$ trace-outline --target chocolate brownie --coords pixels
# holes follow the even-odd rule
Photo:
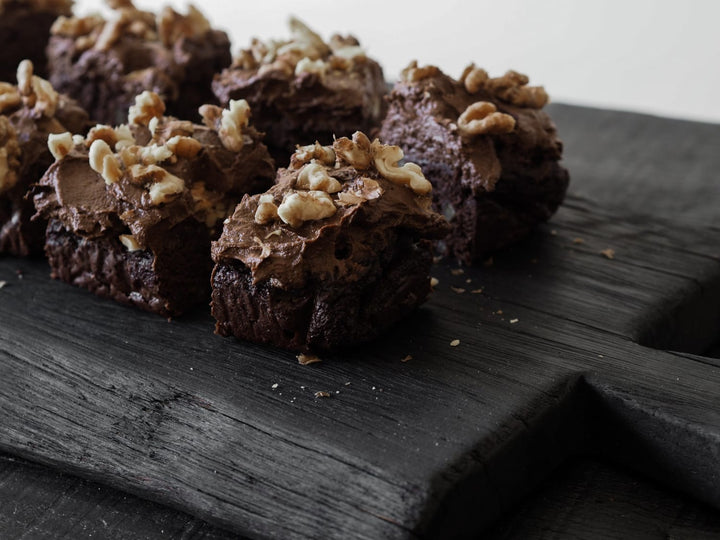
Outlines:
[[[14,80],[16,66],[23,60],[27,59],[34,63],[36,74],[46,79],[47,75],[45,49],[50,36],[50,29],[54,21],[61,15],[67,16],[71,14],[73,0],[0,0],[0,81],[9,81]]]
[[[524,237],[537,223],[548,220],[562,202],[569,182],[568,172],[560,164],[562,146],[550,117],[542,109],[549,99],[543,87],[530,87],[526,76],[511,70],[501,77],[490,78],[485,71],[472,65],[467,68],[459,81],[449,77],[433,66],[419,67],[413,62],[404,72],[389,96],[389,109],[379,134],[383,140],[401,146],[408,158],[419,164],[434,186],[434,207],[450,221],[454,229],[441,246],[445,253],[469,264]]]
[[[432,188],[416,164],[397,165],[403,156],[400,148],[373,142],[357,131],[351,140],[342,137],[329,146],[314,145],[297,149],[289,168],[279,170],[274,187],[264,194],[244,197],[227,223],[220,239],[213,243],[212,254],[216,264],[212,277],[212,312],[217,321],[216,333],[301,351],[335,350],[372,339],[420,305],[430,292],[429,270],[432,263],[432,240],[443,237],[449,229],[444,218],[430,209]]]
[[[367,57],[356,38],[333,35],[328,43],[299,20],[290,18],[291,36],[289,40],[263,42],[255,38],[248,49],[242,50],[230,67],[214,78],[213,88],[221,103],[227,103],[231,99],[246,99],[251,105],[257,127],[267,133],[266,142],[279,162],[286,162],[294,150],[297,141],[318,141],[322,144],[332,144],[334,134],[351,133],[357,130],[368,132],[378,126],[384,113],[384,96],[387,90],[382,70],[377,62]]]
[[[45,250],[49,260],[53,277],[88,289],[97,294],[167,316],[179,315],[194,305],[209,300],[210,241],[217,236],[221,223],[245,193],[265,190],[273,182],[274,166],[260,135],[248,122],[249,110],[246,102],[233,102],[227,110],[209,104],[200,109],[206,125],[195,124],[163,115],[164,105],[157,94],[145,91],[130,110],[129,124],[114,128],[98,124],[86,136],[65,134],[50,137],[48,144],[56,160],[35,188],[34,201],[39,215],[49,220]]]
[[[146,89],[161,95],[167,104],[169,114],[188,120],[198,120],[197,111],[202,104],[217,103],[210,86],[214,74],[229,66],[232,60],[229,39],[224,32],[212,29],[209,22],[198,10],[191,6],[187,15],[182,15],[167,6],[158,15],[136,9],[129,0],[115,0],[109,4],[115,9],[114,18],[107,20],[97,15],[58,19],[52,28],[52,36],[47,49],[51,82],[59,90],[78,100],[96,121],[112,125],[124,122],[124,115],[136,96]]]
[[[33,63],[25,59],[17,69],[18,86],[0,82],[0,253],[22,256],[43,253],[45,223],[40,220],[30,222],[34,212],[33,202],[25,197],[31,185],[39,180],[54,160],[47,146],[47,135],[71,130],[84,131],[89,127],[87,114],[73,100],[57,93],[47,81],[33,75]]]

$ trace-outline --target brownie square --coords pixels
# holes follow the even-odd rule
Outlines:
[[[52,36],[47,49],[51,82],[59,90],[78,100],[88,111],[91,117],[101,123],[115,125],[121,123],[135,96],[146,90],[155,92],[163,98],[171,115],[188,120],[199,120],[197,110],[202,104],[217,103],[211,89],[212,76],[231,64],[230,43],[225,32],[211,29],[209,22],[198,10],[191,6],[187,15],[182,15],[167,6],[158,15],[137,9],[128,1],[114,3],[115,12],[113,20],[106,20],[97,15],[58,19],[52,28]]]
[[[383,145],[377,140],[371,143],[365,135],[357,131],[351,140],[342,137],[331,146],[314,145],[297,149],[289,168],[279,170],[275,186],[264,194],[244,197],[225,226],[221,238],[213,243],[212,310],[218,334],[300,351],[320,351],[340,349],[373,339],[424,302],[431,290],[429,272],[432,261],[432,241],[445,235],[448,229],[444,218],[430,209],[430,185],[415,164],[397,165],[403,154],[398,148]]]
[[[25,59],[16,70],[19,85],[0,83],[0,253],[22,256],[42,254],[46,222],[42,220],[31,221],[34,211],[32,200],[25,197],[33,183],[37,182],[52,163],[53,158],[47,146],[47,135],[61,133],[68,130],[83,131],[89,127],[87,113],[72,100],[56,92],[47,81],[35,76],[32,62]]]
[[[568,171],[560,165],[562,146],[552,120],[542,109],[549,98],[542,87],[530,87],[526,76],[510,71],[501,77],[490,78],[485,71],[472,65],[467,68],[459,81],[449,77],[433,66],[419,67],[414,62],[405,70],[389,96],[389,109],[379,134],[383,140],[401,146],[408,158],[419,164],[434,187],[433,207],[446,216],[453,228],[441,247],[444,253],[467,264],[483,259],[489,254],[519,240],[528,234],[536,224],[548,220],[562,202],[569,182]]]
[[[233,102],[227,110],[211,105],[201,107],[204,126],[164,115],[164,104],[157,94],[144,91],[130,110],[129,123],[115,127],[97,125],[85,136],[67,133],[50,137],[48,144],[56,160],[34,189],[34,202],[39,215],[49,220],[45,248],[54,277],[112,299],[166,316],[176,316],[209,299],[210,255],[210,240],[218,236],[222,221],[245,193],[265,190],[272,182],[275,168],[258,132],[249,123],[249,108],[245,102]]]
[[[287,162],[298,141],[318,141],[322,144],[332,144],[334,134],[352,133],[356,130],[368,132],[379,125],[385,109],[383,96],[388,92],[380,64],[367,57],[356,38],[333,35],[327,44],[321,37],[299,20],[290,18],[291,37],[287,40],[263,42],[255,38],[248,49],[242,50],[232,65],[214,79],[213,88],[221,103],[227,103],[232,99],[246,99],[252,107],[256,126],[267,134],[266,142],[278,162]]]
[[[0,0],[0,81],[9,81],[14,80],[16,67],[21,61],[26,59],[31,61],[35,67],[36,75],[47,78],[47,65],[45,49],[50,37],[50,29],[54,21],[60,16],[70,16],[73,2],[69,0]]]

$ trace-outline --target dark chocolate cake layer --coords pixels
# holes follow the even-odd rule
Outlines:
[[[230,99],[246,99],[251,105],[256,126],[267,133],[267,143],[279,161],[286,161],[292,153],[298,141],[318,141],[322,144],[331,144],[334,136],[359,130],[369,132],[378,126],[384,113],[384,96],[387,90],[382,70],[378,63],[367,57],[355,37],[332,36],[328,43],[297,19],[290,19],[291,40],[263,42],[255,38],[249,49],[241,51],[232,66],[214,78],[213,88],[221,103],[228,103]]]
[[[0,81],[9,81],[14,80],[16,67],[22,60],[29,60],[34,64],[36,73],[43,78],[47,78],[47,65],[45,49],[50,37],[50,29],[54,21],[61,15],[66,16],[71,16],[72,0],[0,0]]]
[[[25,198],[30,186],[39,180],[54,160],[47,146],[48,135],[68,131],[84,131],[88,126],[88,115],[72,100],[56,92],[48,82],[33,75],[33,64],[26,60],[17,68],[18,86],[7,83],[0,83],[0,252],[21,256],[43,253],[45,222],[41,220],[31,221],[34,211],[32,200]]]
[[[549,219],[563,200],[569,180],[568,172],[560,165],[562,146],[551,119],[541,109],[548,100],[543,88],[527,86],[527,77],[513,72],[492,80],[483,70],[470,66],[458,82],[432,66],[420,68],[413,64],[404,72],[403,79],[396,84],[389,98],[389,109],[380,133],[383,140],[400,146],[405,151],[407,158],[419,164],[434,187],[434,208],[446,216],[453,228],[444,245],[445,253],[467,264],[481,259],[494,251],[521,239],[538,223]]]
[[[137,95],[146,90],[159,94],[166,102],[170,114],[186,120],[198,120],[197,108],[205,103],[218,103],[211,89],[212,76],[231,64],[230,44],[226,33],[211,29],[209,22],[198,10],[191,6],[187,15],[181,15],[167,6],[158,15],[137,9],[128,1],[116,7],[115,19],[105,21],[101,16],[61,18],[53,25],[51,38],[47,49],[51,82],[61,91],[77,99],[96,121],[113,125],[121,123],[127,110]]]
[[[430,292],[431,241],[446,235],[448,227],[442,216],[430,210],[430,185],[415,164],[397,165],[403,154],[398,148],[370,142],[362,133],[356,133],[352,141],[341,137],[332,147],[312,146],[299,148],[289,168],[279,170],[276,185],[264,194],[244,198],[226,224],[221,238],[213,244],[214,273],[212,307],[217,333],[301,351],[333,350],[373,339],[422,303]]]
[[[246,103],[234,102],[226,110],[210,105],[201,108],[206,126],[163,116],[164,105],[156,94],[144,92],[130,110],[130,124],[114,127],[97,125],[84,137],[67,133],[50,138],[49,145],[57,160],[34,189],[34,201],[39,215],[51,220],[45,250],[51,264],[53,276],[105,296],[167,316],[179,315],[193,305],[207,300],[211,267],[210,242],[231,210],[245,193],[266,189],[272,182],[274,167],[258,132],[248,124],[249,110]]]

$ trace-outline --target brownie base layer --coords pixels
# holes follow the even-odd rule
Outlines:
[[[43,78],[47,78],[47,61],[45,51],[49,38],[50,28],[58,15],[47,12],[36,12],[27,6],[17,3],[9,5],[0,17],[0,81],[15,83],[18,64],[25,59],[32,60],[34,74]]]
[[[45,237],[46,221],[39,219],[31,222],[31,218],[35,212],[32,202],[24,198],[26,187],[19,185],[0,196],[0,254],[6,254],[23,257],[42,254]]]
[[[415,244],[407,239],[391,254],[381,255],[372,274],[352,282],[329,281],[311,283],[300,289],[284,290],[267,282],[253,283],[252,272],[238,260],[219,262],[212,273],[212,314],[217,320],[216,333],[258,343],[270,344],[283,348],[300,351],[324,351],[341,349],[371,340],[408,314],[424,301],[430,292],[429,270],[432,263],[430,244],[427,240]]]
[[[120,242],[116,235],[89,239],[71,233],[58,221],[53,220],[48,225],[45,249],[51,268],[51,277],[88,290],[94,294],[165,316],[177,316],[200,303],[207,302],[209,295],[209,277],[212,267],[209,252],[210,240],[202,225],[188,221],[175,226],[161,251],[154,254],[147,250],[129,252]]]

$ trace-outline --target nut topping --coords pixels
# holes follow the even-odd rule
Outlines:
[[[130,252],[140,251],[144,249],[133,235],[123,234],[125,235],[119,235],[119,240],[126,248]]]
[[[254,216],[255,223],[262,225],[268,224],[278,218],[278,208],[274,203],[274,199],[272,194],[264,194],[260,196],[258,206]]]
[[[136,96],[134,105],[130,106],[128,119],[131,124],[137,124],[147,126],[153,118],[161,118],[165,111],[165,104],[158,94],[147,90]]]
[[[48,147],[55,160],[58,161],[62,159],[71,152],[74,146],[74,142],[71,133],[67,132],[59,134],[48,134]]]
[[[220,126],[218,133],[223,144],[227,149],[236,152],[241,150],[244,144],[242,133],[242,129],[248,125],[250,114],[250,107],[246,100],[242,99],[240,100],[230,100],[229,108],[222,111]]]
[[[21,96],[16,87],[10,83],[0,82],[0,113],[4,113],[5,111],[19,107],[22,102]]]
[[[476,67],[474,64],[470,64],[464,71],[461,76],[460,81],[465,87],[468,93],[473,94],[477,92],[484,87],[489,78],[488,74],[484,69]]]
[[[543,107],[548,103],[549,99],[548,95],[542,86],[534,87],[527,86],[529,79],[526,75],[511,70],[501,77],[488,79],[485,85],[488,90],[502,100],[517,106],[539,109]]]
[[[342,187],[341,183],[336,179],[329,176],[326,167],[320,163],[314,161],[304,166],[298,175],[295,186],[302,189],[323,191],[327,193],[335,193],[341,191]]]
[[[185,136],[174,136],[167,141],[166,146],[170,151],[179,157],[191,159],[197,156],[202,149],[202,144],[194,138]]]
[[[106,184],[110,185],[119,181],[122,175],[119,161],[106,142],[100,139],[94,141],[90,147],[89,154],[89,163],[91,168],[102,176]]]
[[[408,82],[417,82],[426,78],[434,77],[439,74],[439,69],[435,66],[431,65],[420,67],[418,67],[417,61],[413,60],[401,73],[401,80]]]
[[[335,152],[340,159],[359,170],[367,169],[371,162],[372,158],[372,146],[370,141],[364,133],[358,131],[353,134],[352,141],[344,137],[335,141],[333,145]]]
[[[406,185],[410,187],[416,194],[424,195],[429,194],[432,190],[432,185],[424,176],[421,169],[417,164],[409,162],[400,167],[398,163],[404,156],[403,152],[398,146],[384,145],[380,144],[378,140],[375,140],[372,145],[374,153],[374,163],[379,173],[389,180],[397,184]]]
[[[153,168],[152,174],[156,174],[160,179],[151,184],[149,188],[149,193],[152,203],[156,205],[167,202],[176,195],[185,190],[185,182],[180,178],[155,165],[150,165],[148,169]]]
[[[282,203],[278,208],[277,212],[281,220],[294,228],[299,227],[303,222],[327,218],[335,214],[337,210],[331,197],[326,193],[322,191],[309,191],[305,192],[293,192],[286,195]]]
[[[332,146],[322,146],[317,142],[313,145],[302,146],[297,146],[295,152],[291,158],[291,168],[297,169],[313,160],[315,160],[326,165],[334,165],[336,158],[336,156]]]
[[[468,137],[483,134],[489,135],[509,133],[514,130],[516,122],[512,116],[504,113],[497,112],[497,108],[493,103],[485,101],[481,101],[468,106],[466,110],[461,114],[457,121],[458,129],[462,135]]]
[[[21,154],[16,132],[9,120],[4,116],[0,116],[0,193],[12,188],[18,181],[17,170],[20,165],[20,154]]]

